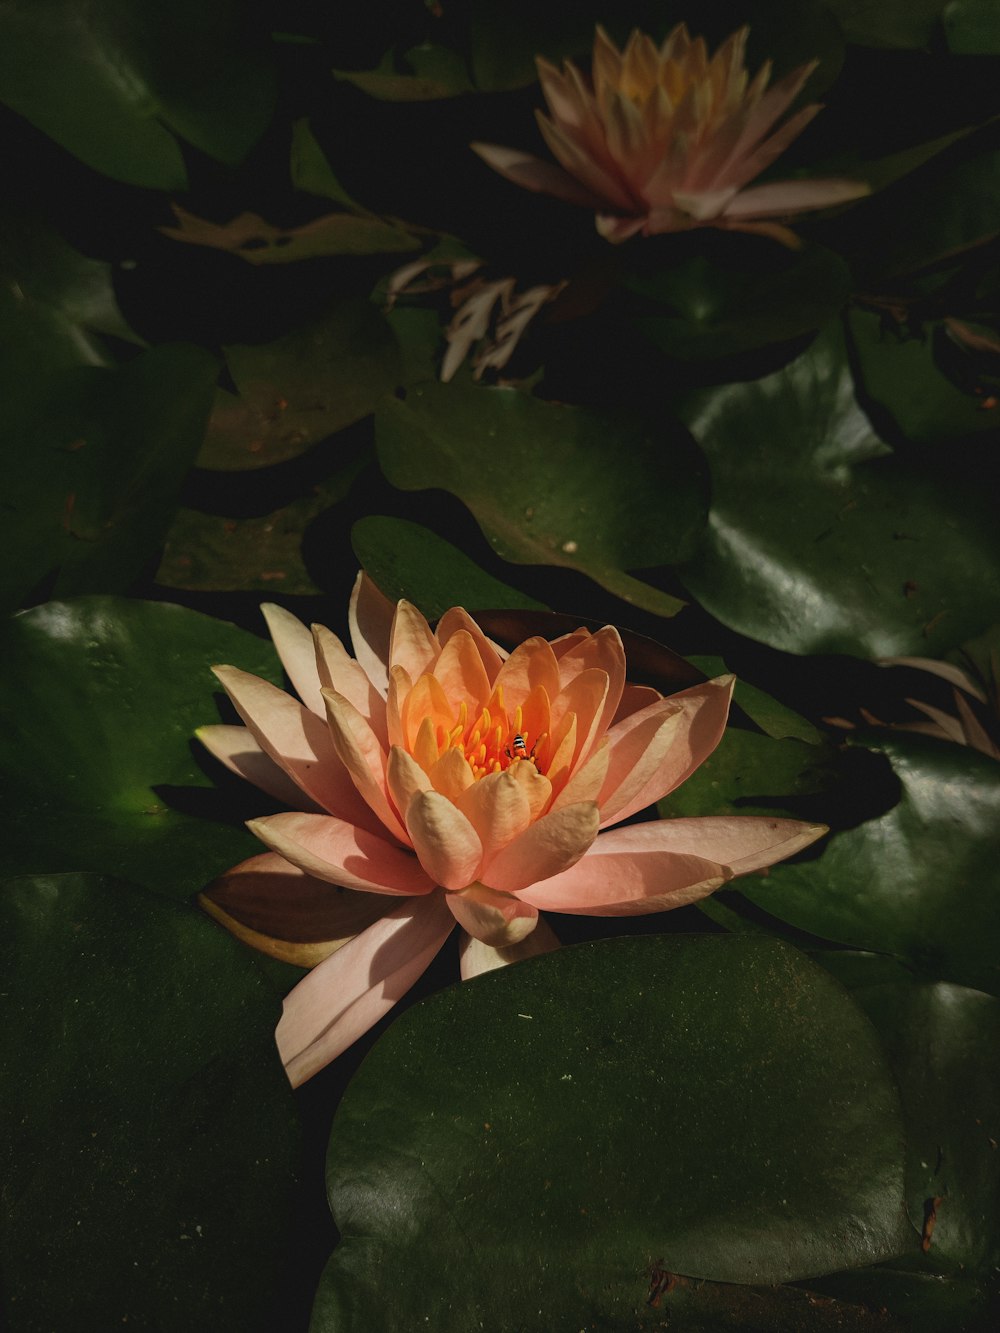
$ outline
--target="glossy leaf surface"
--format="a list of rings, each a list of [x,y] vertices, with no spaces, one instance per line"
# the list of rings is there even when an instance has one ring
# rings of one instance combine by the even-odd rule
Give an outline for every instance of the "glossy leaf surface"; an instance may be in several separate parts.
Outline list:
[[[178,897],[187,897],[213,877],[258,850],[258,843],[241,827],[241,819],[269,811],[269,799],[246,785],[249,809],[236,811],[214,791],[205,771],[217,772],[192,737],[196,727],[218,721],[217,687],[209,666],[227,660],[274,681],[280,679],[271,645],[228,624],[173,605],[90,596],[69,602],[51,602],[15,617],[2,629],[0,708],[0,770],[7,821],[4,858],[9,873],[54,872],[82,867],[128,878]]]
[[[901,1138],[896,1099],[874,1033],[841,988],[795,950],[772,941],[674,936],[583,944],[440,993],[399,1018],[361,1067],[335,1119],[327,1165],[331,1203],[344,1239],[326,1271],[314,1315],[314,1330],[411,1329],[425,1321],[445,1333],[487,1323],[496,1330],[550,1330],[555,1309],[564,1328],[599,1320],[655,1328],[663,1317],[647,1304],[651,1265],[724,1281],[771,1283],[894,1254],[902,1236]],[[463,1281],[455,1281],[456,1254],[462,1257]]]

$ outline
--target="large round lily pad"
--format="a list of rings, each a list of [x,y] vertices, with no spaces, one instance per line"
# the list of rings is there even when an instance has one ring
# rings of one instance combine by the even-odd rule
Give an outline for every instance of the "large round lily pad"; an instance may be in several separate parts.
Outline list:
[[[5,881],[0,887],[0,952],[4,973],[0,1046],[4,1205],[0,1220],[6,1323],[12,1333],[133,1327],[175,1333],[211,1328],[219,1333],[269,1333],[279,1325],[274,1301],[285,1251],[298,1138],[293,1101],[272,1041],[280,1005],[246,952],[197,910],[94,875],[77,874]]]
[[[405,1013],[376,1045],[349,1087],[334,1123],[328,1159],[330,1203],[344,1239],[328,1264],[314,1314],[313,1333],[396,1332],[427,1326],[444,1333],[487,1327],[494,1333],[549,1333],[553,1328],[661,1328],[665,1313],[648,1304],[653,1269],[725,1281],[772,1283],[892,1256],[905,1236],[901,1131],[896,1094],[872,1028],[840,986],[796,950],[777,941],[695,936],[656,936],[583,944],[440,993]]]
[[[125,877],[184,898],[215,876],[260,848],[239,819],[273,809],[273,801],[246,785],[246,812],[221,799],[200,764],[194,728],[218,721],[217,685],[209,670],[211,664],[229,660],[272,680],[281,679],[271,645],[228,624],[176,606],[92,596],[69,602],[51,602],[11,619],[0,634],[0,783],[6,816],[5,865],[9,873],[38,873],[84,868]]]

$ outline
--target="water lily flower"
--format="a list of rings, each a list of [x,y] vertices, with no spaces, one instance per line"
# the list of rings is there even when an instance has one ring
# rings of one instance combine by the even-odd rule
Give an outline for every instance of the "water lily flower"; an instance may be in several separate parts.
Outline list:
[[[804,64],[770,87],[771,63],[766,62],[751,81],[745,65],[746,26],[731,35],[709,59],[704,38],[691,39],[684,23],[675,27],[660,46],[635,29],[621,52],[601,28],[597,27],[590,82],[568,61],[561,72],[541,57],[536,62],[549,114],[537,113],[539,128],[558,165],[514,149],[480,143],[471,146],[489,165],[518,185],[596,210],[598,232],[614,243],[638,233],[652,235],[706,226],[759,232],[794,246],[798,238],[775,219],[852,200],[870,192],[866,183],[838,178],[777,181],[746,187],[793,142],[822,107],[810,104],[779,123],[819,62]]]
[[[264,610],[279,656],[300,699],[231,665],[214,669],[245,725],[202,727],[198,736],[220,760],[294,808],[248,822],[268,850],[222,877],[229,900],[260,901],[275,893],[310,900],[325,890],[335,913],[343,900],[345,939],[288,994],[276,1036],[289,1079],[297,1086],[326,1065],[382,1017],[419,977],[457,924],[463,931],[462,977],[558,946],[540,911],[612,916],[657,912],[696,901],[733,878],[791,855],[826,830],[792,820],[751,817],[686,818],[619,825],[678,787],[715,748],[725,728],[734,678],[722,677],[669,696],[627,682],[622,641],[614,627],[527,640],[508,655],[460,607],[448,610],[433,632],[424,616],[405,600],[393,606],[363,574],[352,595],[349,622],[355,657],[321,625],[310,630],[277,605]],[[359,898],[369,915],[359,922]]]

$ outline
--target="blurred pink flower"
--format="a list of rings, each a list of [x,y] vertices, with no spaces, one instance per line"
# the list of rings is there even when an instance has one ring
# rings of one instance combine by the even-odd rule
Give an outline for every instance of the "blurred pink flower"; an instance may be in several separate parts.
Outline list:
[[[794,234],[774,219],[853,200],[870,192],[863,182],[835,178],[780,181],[744,188],[790,145],[822,107],[811,103],[778,125],[819,62],[802,65],[768,90],[772,66],[767,61],[751,82],[743,60],[748,28],[737,30],[709,59],[704,38],[691,39],[684,24],[677,25],[659,47],[646,35],[634,30],[621,53],[601,27],[597,27],[590,82],[568,61],[561,72],[541,57],[536,63],[549,114],[537,113],[540,130],[559,166],[514,149],[479,143],[471,146],[490,166],[517,184],[597,211],[597,230],[610,241],[619,242],[637,233],[652,235],[706,225],[764,233],[787,244],[798,244]]]
[[[762,817],[681,818],[611,828],[673,791],[713,751],[725,729],[733,681],[728,675],[669,696],[626,682],[624,646],[614,627],[524,641],[508,656],[458,607],[446,612],[433,633],[423,615],[404,600],[393,607],[365,575],[359,576],[349,610],[355,658],[321,625],[309,630],[277,605],[264,608],[272,637],[301,703],[280,688],[229,665],[214,668],[246,727],[212,726],[199,729],[199,738],[222,762],[298,809],[250,821],[249,827],[270,849],[223,876],[231,894],[326,882],[384,900],[378,919],[359,931],[356,893],[345,906],[345,943],[318,965],[288,994],[276,1037],[291,1083],[303,1083],[378,1021],[419,977],[457,923],[463,929],[462,977],[558,946],[539,910],[594,915],[645,914],[695,902],[732,878],[789,856],[826,831],[822,826]]]

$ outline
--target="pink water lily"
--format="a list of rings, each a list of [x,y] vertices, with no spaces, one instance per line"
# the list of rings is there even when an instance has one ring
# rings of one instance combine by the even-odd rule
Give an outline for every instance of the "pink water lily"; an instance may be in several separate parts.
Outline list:
[[[558,165],[517,150],[477,142],[471,146],[490,166],[517,184],[596,211],[598,232],[614,243],[638,233],[650,235],[704,226],[761,232],[793,246],[795,235],[776,219],[853,200],[869,192],[866,183],[838,178],[777,181],[747,188],[797,137],[822,107],[811,103],[780,123],[819,62],[803,65],[769,88],[771,65],[767,61],[751,82],[744,60],[748,28],[733,33],[709,59],[704,38],[691,39],[684,24],[677,25],[659,47],[646,35],[634,30],[622,52],[598,26],[594,46],[591,79],[587,81],[570,61],[561,72],[541,57],[536,63],[549,114],[538,113],[539,128]]]
[[[822,826],[760,817],[685,818],[616,826],[672,791],[714,750],[725,728],[734,678],[722,677],[669,696],[627,682],[622,641],[614,627],[527,640],[508,655],[459,607],[447,611],[433,632],[424,616],[405,600],[394,606],[361,574],[351,600],[350,627],[355,657],[321,625],[309,630],[277,605],[264,608],[276,649],[300,699],[231,665],[214,668],[245,726],[204,726],[198,737],[227,765],[295,809],[249,822],[268,850],[223,876],[229,900],[328,896],[335,922],[344,903],[339,945],[288,994],[276,1036],[291,1083],[299,1085],[327,1064],[383,1016],[423,972],[457,923],[462,929],[462,977],[558,946],[540,911],[612,916],[656,912],[696,901],[737,875],[763,868],[801,849],[825,831]]]

